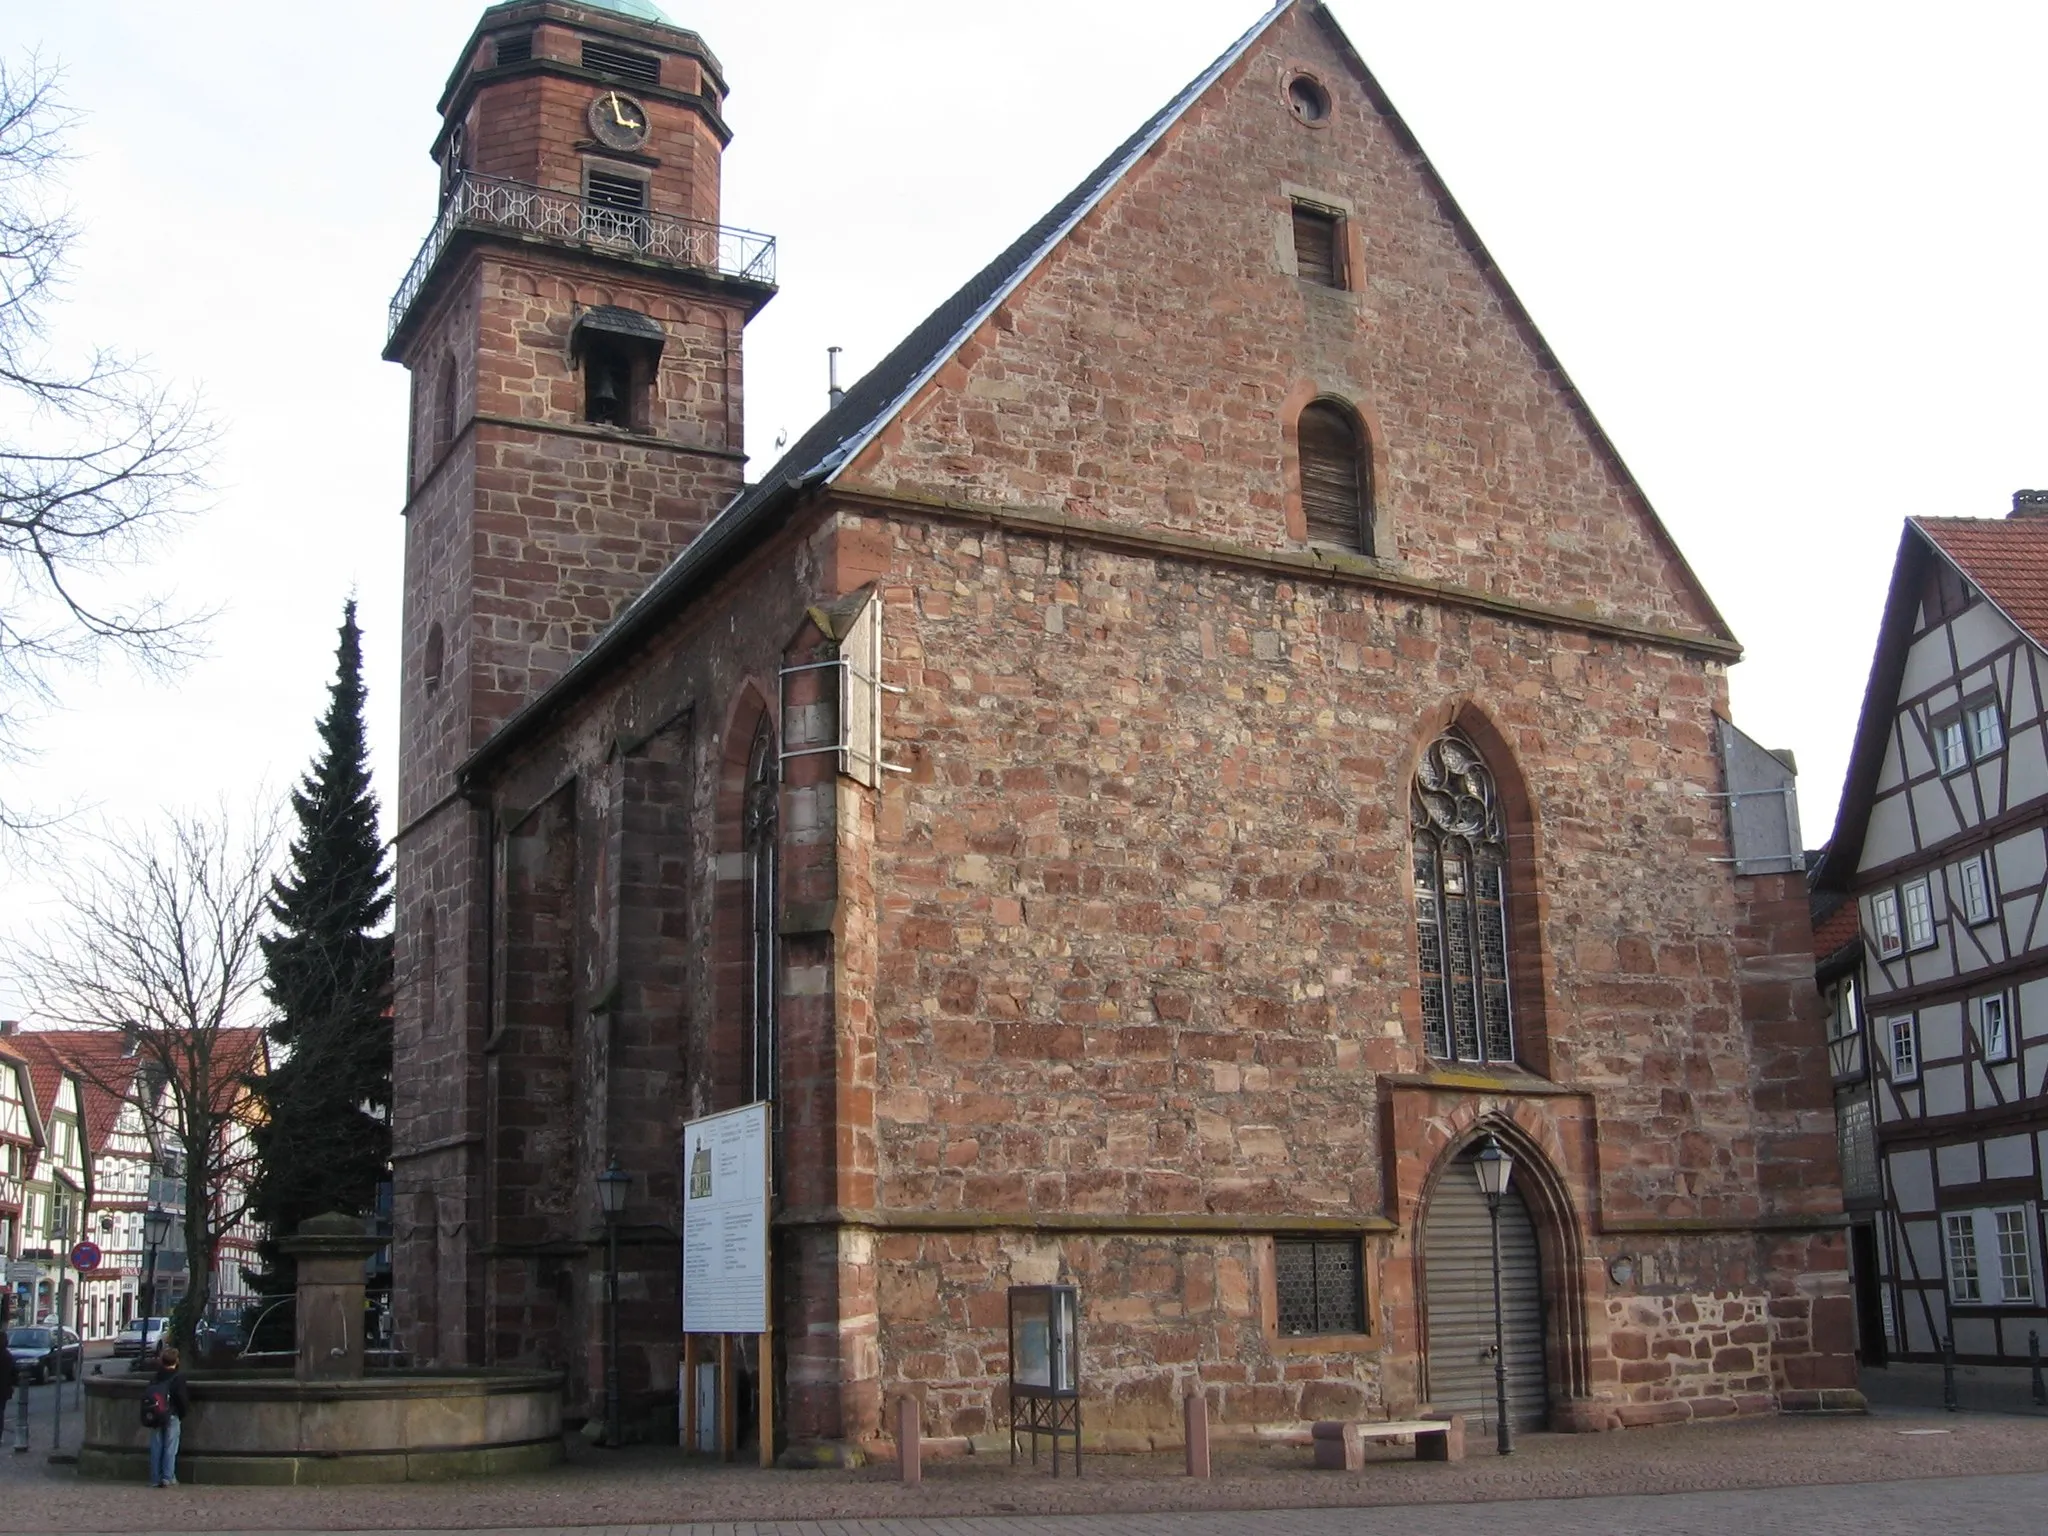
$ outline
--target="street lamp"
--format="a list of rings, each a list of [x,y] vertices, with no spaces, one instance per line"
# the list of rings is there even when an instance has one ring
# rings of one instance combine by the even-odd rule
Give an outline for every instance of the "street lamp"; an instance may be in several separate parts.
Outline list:
[[[144,1233],[148,1251],[146,1291],[146,1301],[143,1311],[145,1345],[148,1331],[148,1319],[154,1316],[157,1255],[159,1249],[168,1239],[172,1223],[172,1213],[159,1205],[151,1205],[144,1216]]]
[[[607,1350],[605,1380],[605,1445],[616,1448],[620,1443],[620,1387],[618,1369],[618,1219],[624,1207],[632,1178],[620,1166],[614,1153],[605,1171],[597,1176],[599,1199],[607,1237]]]
[[[1498,1454],[1505,1455],[1514,1451],[1507,1380],[1500,1229],[1500,1209],[1512,1176],[1513,1160],[1491,1133],[1474,1160],[1477,1177],[1489,1209],[1491,1232],[1495,1336],[1495,1358]]]

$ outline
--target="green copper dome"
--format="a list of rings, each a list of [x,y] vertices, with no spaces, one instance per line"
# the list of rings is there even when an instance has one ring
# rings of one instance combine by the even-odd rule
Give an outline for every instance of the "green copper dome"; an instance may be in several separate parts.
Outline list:
[[[673,26],[671,19],[649,0],[575,0],[592,9],[609,11],[643,21]]]

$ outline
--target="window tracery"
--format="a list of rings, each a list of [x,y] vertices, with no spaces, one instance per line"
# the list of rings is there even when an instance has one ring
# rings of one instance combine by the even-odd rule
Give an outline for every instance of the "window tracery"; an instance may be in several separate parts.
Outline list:
[[[1425,1050],[1436,1059],[1477,1063],[1511,1063],[1516,1058],[1509,986],[1506,919],[1506,844],[1504,823],[1495,781],[1477,749],[1457,731],[1440,735],[1423,754],[1410,795],[1414,893]]]

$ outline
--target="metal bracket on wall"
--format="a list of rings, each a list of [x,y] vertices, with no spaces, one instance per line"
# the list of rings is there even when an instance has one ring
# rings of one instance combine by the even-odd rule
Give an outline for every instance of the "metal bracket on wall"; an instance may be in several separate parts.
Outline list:
[[[824,745],[805,745],[780,752],[778,761],[829,754],[838,758],[838,771],[871,788],[878,787],[883,772],[910,773],[909,768],[882,760],[882,693],[905,695],[907,690],[881,681],[881,603],[878,595],[870,597],[841,640],[838,655],[830,660],[781,667],[778,682],[778,724],[787,725],[787,682],[792,675],[829,670],[838,671],[839,681],[834,740]]]

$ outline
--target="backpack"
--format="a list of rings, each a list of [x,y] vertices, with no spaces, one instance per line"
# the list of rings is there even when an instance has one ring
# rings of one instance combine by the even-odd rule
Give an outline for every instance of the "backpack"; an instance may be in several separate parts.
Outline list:
[[[141,1400],[140,1416],[142,1425],[150,1429],[164,1428],[172,1418],[171,1401],[167,1386],[162,1383],[152,1383],[146,1388]]]

